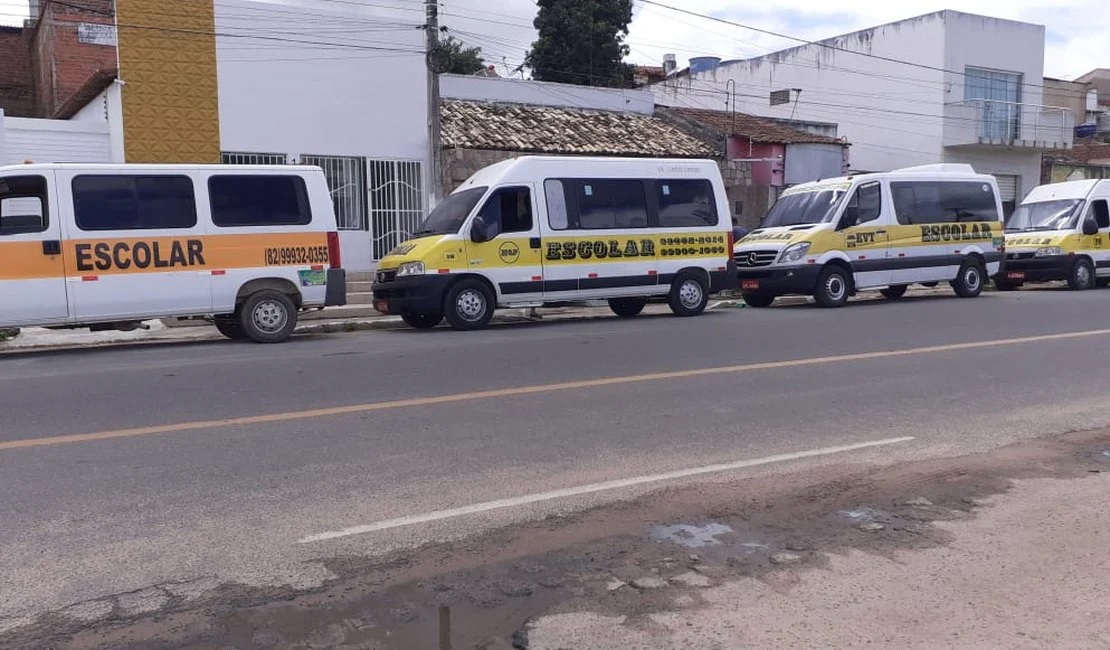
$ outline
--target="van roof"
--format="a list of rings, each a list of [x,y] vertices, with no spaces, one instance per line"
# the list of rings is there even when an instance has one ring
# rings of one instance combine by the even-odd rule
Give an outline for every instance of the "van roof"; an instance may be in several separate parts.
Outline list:
[[[526,155],[500,161],[482,169],[455,190],[460,191],[468,188],[531,178],[537,175],[540,168],[546,173],[551,173],[551,167],[563,168],[558,173],[571,177],[597,173],[596,166],[619,166],[630,169],[631,174],[651,177],[667,174],[669,168],[676,171],[681,167],[702,175],[710,169],[719,173],[717,161],[706,159],[631,157],[563,156]]]
[[[320,167],[300,165],[222,164],[218,163],[198,164],[187,164],[103,163],[27,163],[12,165],[0,165],[0,174],[13,172],[56,171],[70,170],[75,171],[88,170],[102,173],[121,172],[132,172],[146,170],[172,171],[205,170],[236,171],[271,171],[280,170],[286,173],[312,172],[319,171]]]
[[[1085,199],[1097,189],[1103,190],[1110,193],[1110,180],[1099,180],[1080,180],[1046,184],[1035,187],[1024,199],[1022,203],[1031,203],[1061,199]]]
[[[852,183],[858,181],[865,182],[870,180],[908,178],[927,176],[936,178],[951,177],[955,179],[971,179],[979,181],[996,182],[994,176],[976,172],[971,165],[960,163],[942,163],[907,167],[885,172],[877,172],[830,178],[798,184],[790,188],[796,191],[804,191],[809,188],[826,187],[831,185]]]

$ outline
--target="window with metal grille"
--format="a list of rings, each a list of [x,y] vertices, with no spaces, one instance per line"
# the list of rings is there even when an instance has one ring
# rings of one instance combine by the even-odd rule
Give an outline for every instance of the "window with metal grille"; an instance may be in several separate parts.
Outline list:
[[[369,228],[371,234],[373,260],[379,260],[418,229],[424,217],[423,184],[423,172],[421,163],[412,161],[370,160],[368,164],[370,221]]]
[[[221,163],[226,164],[245,164],[268,165],[284,165],[289,163],[286,154],[268,153],[227,152],[221,152]]]
[[[366,159],[361,157],[348,157],[313,155],[300,155],[299,162],[303,165],[317,166],[323,170],[333,203],[339,230],[369,230],[367,203],[368,197]]]

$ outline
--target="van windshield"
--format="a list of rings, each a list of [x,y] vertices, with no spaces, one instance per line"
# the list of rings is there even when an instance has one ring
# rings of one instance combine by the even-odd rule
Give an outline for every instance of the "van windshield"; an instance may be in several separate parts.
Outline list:
[[[824,223],[832,220],[841,202],[846,194],[846,188],[830,188],[820,190],[785,194],[779,198],[765,216],[760,227],[765,228]]]
[[[415,237],[451,234],[457,234],[470,214],[487,190],[487,187],[476,187],[450,195],[433,209],[416,232],[411,234]]]
[[[1083,203],[1083,199],[1061,199],[1020,205],[1008,221],[1006,228],[1006,232],[1020,232],[1058,230],[1070,230],[1076,227]]]

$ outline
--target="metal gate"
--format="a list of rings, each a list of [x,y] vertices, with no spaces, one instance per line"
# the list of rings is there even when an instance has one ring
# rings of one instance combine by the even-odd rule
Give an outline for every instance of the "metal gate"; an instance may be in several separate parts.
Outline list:
[[[339,230],[369,230],[367,207],[367,171],[365,158],[311,155],[300,155],[299,160],[301,164],[320,167],[324,173],[332,198]]]
[[[368,164],[370,188],[370,228],[373,260],[378,261],[415,232],[424,218],[423,172],[421,162],[386,160],[370,160]]]
[[[997,174],[993,174],[997,183],[1005,217],[1008,218],[1016,208],[1019,201],[1019,193],[1020,177],[1015,175]]]

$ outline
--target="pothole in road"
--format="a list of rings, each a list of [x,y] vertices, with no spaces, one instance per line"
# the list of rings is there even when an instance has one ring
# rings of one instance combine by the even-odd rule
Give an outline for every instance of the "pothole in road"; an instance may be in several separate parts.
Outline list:
[[[713,522],[702,526],[697,526],[685,524],[667,525],[658,525],[653,527],[650,532],[650,538],[662,542],[667,542],[688,548],[702,548],[706,546],[723,544],[718,537],[734,532],[730,525]]]

